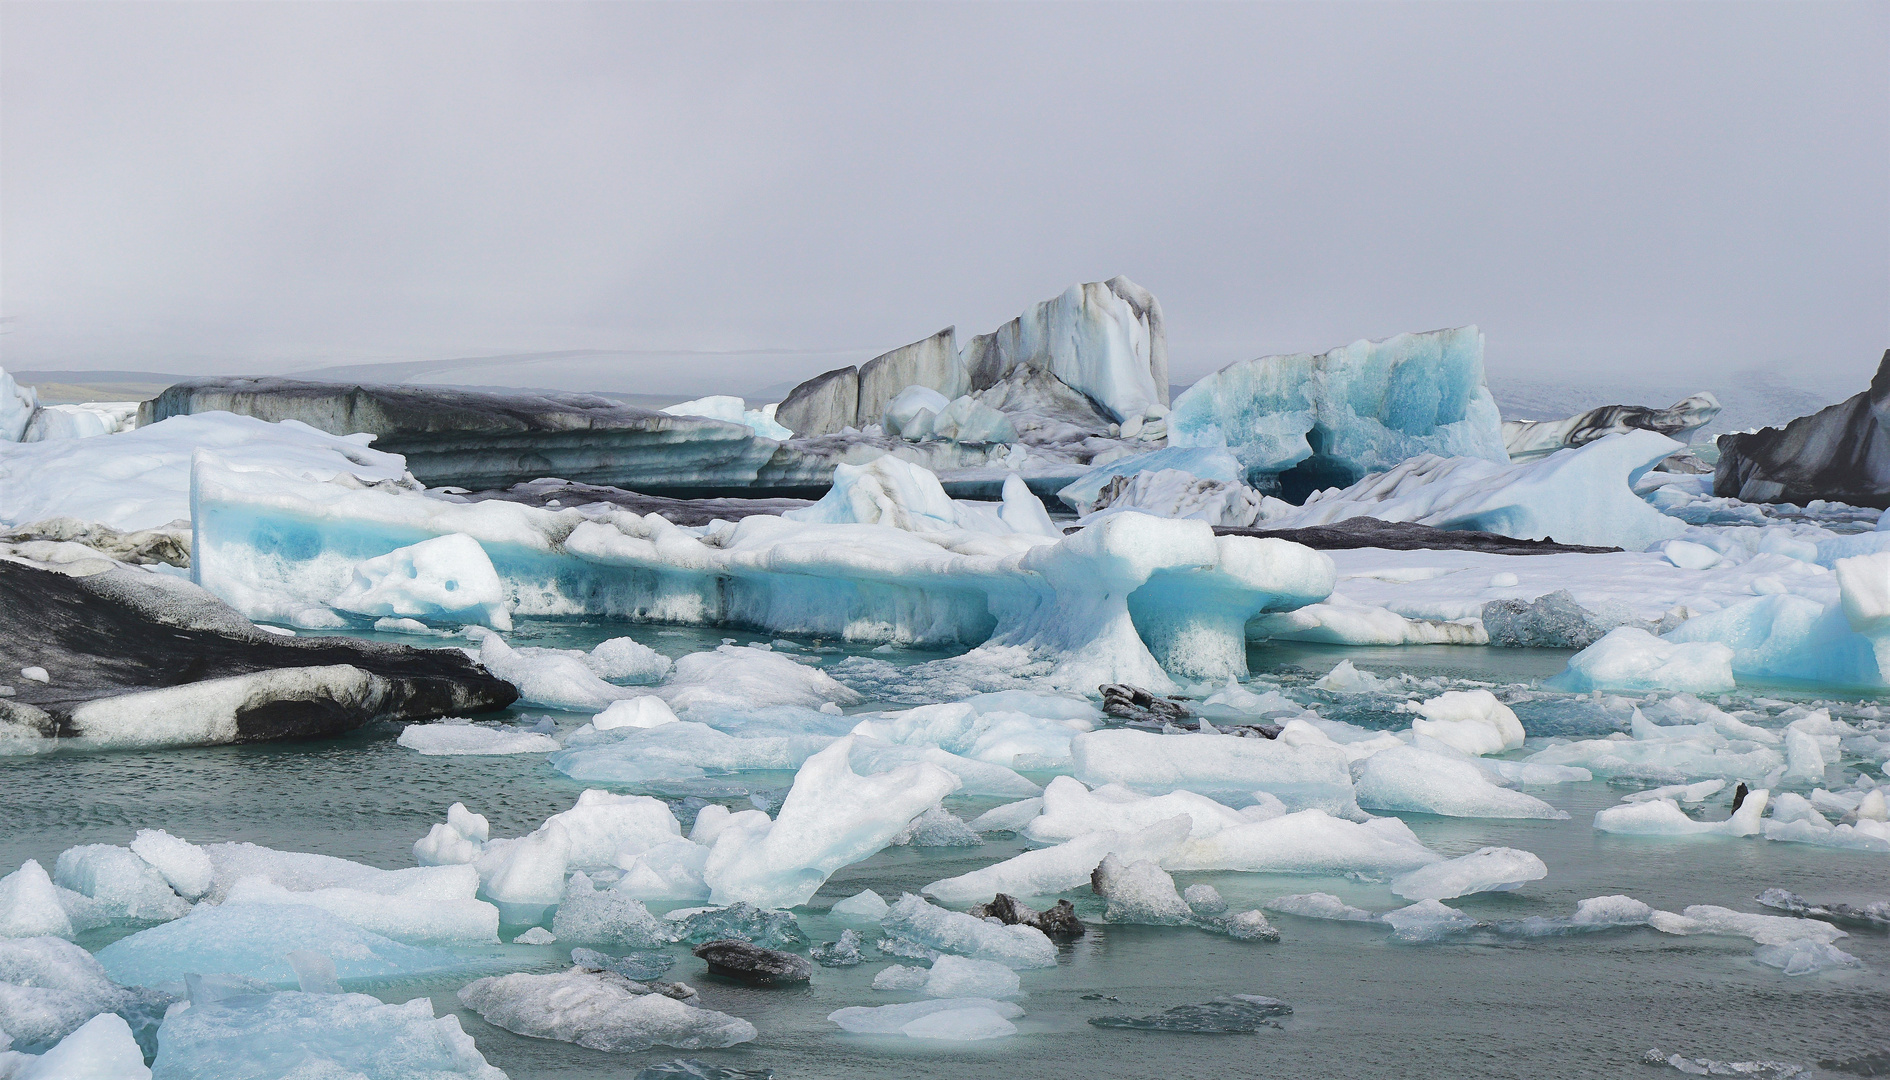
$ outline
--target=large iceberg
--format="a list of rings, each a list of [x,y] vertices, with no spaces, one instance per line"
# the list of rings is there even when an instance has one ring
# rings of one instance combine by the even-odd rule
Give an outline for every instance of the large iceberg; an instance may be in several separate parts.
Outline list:
[[[1120,275],[1105,282],[1074,285],[1059,297],[1038,303],[996,331],[969,340],[961,356],[973,390],[982,390],[996,385],[1021,368],[1032,368],[1049,374],[1095,401],[1116,421],[1137,420],[1168,401],[1168,366],[1161,304],[1149,292]]]
[[[357,564],[434,536],[462,532],[480,543],[501,578],[511,615],[595,614],[701,624],[735,625],[854,640],[1012,647],[1056,662],[1052,683],[1086,691],[1109,681],[1172,689],[1166,671],[1219,680],[1246,672],[1244,623],[1263,610],[1286,610],[1323,598],[1333,584],[1330,559],[1296,544],[1236,536],[1216,537],[1206,523],[1122,513],[1065,538],[1030,532],[961,529],[917,532],[885,525],[829,524],[758,515],[704,529],[683,529],[659,517],[603,508],[550,510],[503,502],[455,503],[419,494],[300,482],[231,468],[205,456],[195,472],[193,576],[209,590],[256,614],[319,613],[349,586]],[[881,486],[907,520],[929,517]]]
[[[1326,353],[1269,356],[1233,364],[1200,380],[1176,399],[1169,423],[1169,444],[1176,447],[1228,447],[1246,468],[1248,482],[1295,501],[1311,491],[1345,485],[1419,455],[1475,458],[1506,465],[1500,415],[1484,382],[1482,334],[1473,326],[1355,343]]]
[[[1635,480],[1682,445],[1653,431],[1637,431],[1614,435],[1531,462],[1507,465],[1477,457],[1420,455],[1345,488],[1317,492],[1296,512],[1268,520],[1268,527],[1293,528],[1322,525],[1362,516],[1413,522],[1449,530],[1470,530],[1528,539],[1551,539],[1566,544],[1603,545],[1639,551],[1685,532],[1685,524],[1654,509],[1632,491]]]
[[[1819,499],[1880,508],[1890,506],[1890,430],[1886,430],[1885,417],[1890,410],[1890,349],[1886,351],[1868,389],[1840,403],[1792,421],[1784,427],[1719,436],[1719,455],[1713,482],[1713,494],[1749,502],[1806,504]]]

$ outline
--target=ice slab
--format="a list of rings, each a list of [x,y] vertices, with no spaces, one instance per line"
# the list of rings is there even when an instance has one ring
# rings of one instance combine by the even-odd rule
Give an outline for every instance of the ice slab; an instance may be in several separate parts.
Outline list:
[[[151,1080],[152,1072],[144,1063],[143,1054],[126,1019],[113,1013],[105,1013],[90,1019],[14,1076],[21,1080]]]
[[[1369,809],[1428,813],[1451,817],[1528,818],[1555,819],[1568,816],[1537,797],[1496,785],[1474,764],[1412,746],[1384,750],[1364,759],[1358,766],[1356,796],[1360,806]]]
[[[1179,789],[1209,794],[1266,791],[1289,802],[1306,801],[1350,802],[1352,783],[1346,755],[1335,747],[1314,745],[1295,747],[1276,741],[1210,733],[1168,735],[1127,729],[1112,729],[1082,733],[1072,739],[1073,775],[1092,787],[1112,783],[1147,792],[1168,792]]]
[[[413,724],[404,728],[397,740],[398,744],[426,756],[482,756],[553,752],[561,748],[557,740],[538,732],[523,730],[511,725],[489,725],[456,718],[450,718],[431,724]]]
[[[1115,853],[1136,861],[1169,859],[1186,840],[1192,823],[1185,815],[1177,815],[1133,832],[1089,831],[1059,845],[1025,852],[1009,859],[959,875],[929,883],[920,891],[948,903],[967,903],[984,900],[1000,893],[1021,897],[1052,896],[1089,884],[1092,873],[1105,856]]]
[[[687,1004],[612,973],[575,968],[561,973],[543,974],[518,973],[475,981],[458,992],[461,1001],[489,1022],[522,1035],[571,1042],[597,1051],[640,1052],[657,1045],[688,1049],[720,1048],[754,1040],[758,1034],[754,1025],[742,1018]]]
[[[363,994],[283,992],[263,995],[240,995],[213,1002],[197,1003],[168,1016],[159,1032],[154,1072],[167,1080],[218,1080],[240,1076],[257,1080],[287,1080],[305,1075],[381,1080],[503,1080],[505,1074],[488,1063],[453,1015],[435,1017],[432,1002],[424,997],[393,1005]]]
[[[882,970],[872,983],[875,989],[900,990],[919,993],[932,998],[973,998],[1006,999],[1018,996],[1022,993],[1019,976],[1011,967],[993,961],[947,954],[936,957],[929,969],[894,966]]]
[[[898,955],[935,956],[942,953],[994,961],[1017,970],[1055,967],[1057,951],[1046,935],[1034,927],[996,924],[934,906],[915,894],[904,894],[881,920],[881,928],[896,947]]]
[[[1675,690],[1693,693],[1725,693],[1734,689],[1733,648],[1717,642],[1665,640],[1637,627],[1619,627],[1570,659],[1566,671],[1544,682],[1546,687],[1570,692]]]
[[[827,1019],[851,1034],[904,1034],[912,1037],[972,1039],[998,1037],[1014,1033],[1016,1028],[1007,1021],[1023,1015],[1023,1009],[1013,1003],[983,998],[949,998],[872,1007],[859,1006],[840,1009],[830,1014]],[[945,1019],[926,1025],[928,1019],[941,1016]],[[921,1024],[916,1033],[907,1030],[916,1024]]]
[[[98,951],[98,961],[113,978],[122,984],[151,986],[182,980],[187,973],[212,972],[240,975],[278,986],[297,986],[298,979],[285,954],[294,951],[317,952],[333,958],[340,978],[384,978],[450,970],[468,961],[447,952],[403,944],[358,927],[326,911],[304,905],[242,904],[226,903],[218,906],[200,905],[186,916],[116,941]]]
[[[1170,870],[1233,870],[1259,872],[1337,875],[1354,872],[1378,875],[1399,873],[1442,860],[1440,855],[1425,846],[1403,822],[1396,818],[1375,818],[1362,822],[1349,821],[1316,809],[1310,809],[1223,829],[1208,837],[1191,840],[1162,863]]]

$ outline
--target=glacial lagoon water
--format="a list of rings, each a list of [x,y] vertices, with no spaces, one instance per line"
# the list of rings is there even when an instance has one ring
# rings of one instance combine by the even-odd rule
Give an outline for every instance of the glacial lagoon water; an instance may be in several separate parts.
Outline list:
[[[706,1006],[752,1020],[761,1037],[731,1050],[610,1054],[515,1035],[487,1024],[454,997],[469,973],[353,986],[393,1002],[424,995],[458,1018],[489,1061],[515,1079],[632,1077],[640,1067],[678,1057],[802,1078],[1179,1078],[1585,1077],[1679,1075],[1641,1063],[1647,1049],[1729,1061],[1774,1060],[1809,1065],[1890,1048],[1890,937],[1858,929],[1839,944],[1865,968],[1790,978],[1753,961],[1751,942],[1726,936],[1676,937],[1641,928],[1530,940],[1482,934],[1443,944],[1392,944],[1383,926],[1272,916],[1283,942],[1251,945],[1193,930],[1104,924],[1096,897],[1072,895],[1091,932],[1063,949],[1056,969],[1024,972],[1018,1035],[986,1043],[948,1044],[843,1034],[824,1018],[837,1008],[909,1000],[868,987],[889,959],[872,951],[857,969],[818,969],[810,986],[759,990],[716,980],[681,946],[669,976],[696,985]],[[198,842],[239,841],[345,857],[388,868],[412,865],[411,846],[458,799],[490,817],[494,835],[520,835],[571,803],[586,786],[554,772],[540,755],[426,758],[397,745],[394,727],[319,742],[161,751],[83,752],[0,759],[0,866],[35,858],[47,865],[74,843],[125,843],[137,828],[159,826]],[[1591,817],[1630,790],[1599,781],[1533,790],[1571,816],[1565,821],[1461,820],[1401,814],[1425,843],[1451,857],[1493,844],[1536,852],[1550,875],[1514,893],[1467,896],[1449,904],[1483,921],[1566,915],[1585,897],[1623,893],[1668,911],[1699,903],[1763,913],[1752,899],[1765,888],[1785,887],[1817,901],[1865,902],[1890,896],[1890,862],[1881,856],[1752,839],[1623,837],[1594,831]],[[1260,675],[1317,676],[1345,657],[1366,671],[1507,683],[1533,681],[1560,670],[1567,653],[1440,646],[1396,649],[1256,646],[1250,659]],[[1022,840],[995,839],[978,849],[891,849],[836,874],[810,906],[818,908],[869,887],[888,897],[1024,850]],[[1143,1015],[1236,992],[1281,998],[1295,1009],[1277,1028],[1239,1036],[1097,1029],[1093,1016]],[[1326,891],[1376,912],[1402,905],[1379,881],[1227,873],[1176,875],[1178,886],[1207,881],[1239,908],[1291,893]],[[627,632],[621,623],[529,623],[514,639],[571,648]],[[672,656],[752,635],[632,626],[630,634]],[[555,970],[568,963],[568,945],[494,947],[496,970]],[[722,802],[779,801],[792,774],[757,772],[720,783]],[[1405,727],[1410,716],[1350,701],[1327,714],[1366,726]],[[831,939],[850,923],[803,912],[799,921],[812,940]],[[1517,707],[1531,734],[1556,733],[1557,709]],[[952,799],[947,805],[967,819],[998,800]],[[585,719],[519,708],[518,717],[549,715],[565,730]],[[82,936],[93,950],[125,931]],[[937,654],[881,657],[914,663]]]

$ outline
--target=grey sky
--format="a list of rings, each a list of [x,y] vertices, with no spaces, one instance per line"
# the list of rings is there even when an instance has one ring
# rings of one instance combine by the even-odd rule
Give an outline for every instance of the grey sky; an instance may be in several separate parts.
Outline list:
[[[1073,282],[1126,273],[1162,298],[1179,382],[1239,358],[1475,321],[1486,331],[1492,375],[1609,378],[1678,371],[1712,380],[1761,364],[1790,378],[1860,389],[1890,333],[1890,4],[947,5],[313,4],[39,4],[0,6],[0,301],[10,319],[0,355],[6,367],[261,373],[363,363],[596,349],[587,359],[487,366],[479,382],[693,393],[785,383],[957,324],[962,334],[984,331]]]

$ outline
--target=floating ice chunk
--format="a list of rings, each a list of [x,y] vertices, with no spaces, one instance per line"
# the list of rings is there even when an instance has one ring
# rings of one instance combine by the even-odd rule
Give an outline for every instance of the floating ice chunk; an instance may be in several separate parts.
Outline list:
[[[557,740],[538,732],[522,730],[510,725],[498,726],[475,723],[461,719],[448,719],[432,723],[412,724],[405,727],[397,740],[398,744],[426,756],[488,756],[553,752],[561,748]]]
[[[1732,743],[1715,733],[1706,737],[1581,740],[1548,747],[1526,759],[1526,765],[1583,766],[1598,776],[1701,777],[1755,781],[1783,768],[1783,758],[1775,749],[1751,743]]]
[[[1802,939],[1778,945],[1763,945],[1754,951],[1754,958],[1759,964],[1780,969],[1786,976],[1800,976],[1835,969],[1859,968],[1863,966],[1860,960],[1830,944]]]
[[[492,674],[513,684],[519,690],[520,700],[550,708],[594,712],[602,710],[612,701],[639,696],[643,692],[608,683],[598,676],[585,661],[586,654],[576,651],[534,648],[514,649],[496,634],[487,634],[481,642],[477,658]]]
[[[677,840],[657,845],[633,856],[620,856],[617,863],[625,872],[611,887],[613,891],[645,901],[655,900],[699,902],[709,899],[709,889],[702,877],[710,848],[692,841]]]
[[[1660,552],[1674,565],[1683,569],[1694,570],[1706,570],[1722,560],[1721,552],[1705,545],[1683,540],[1670,540],[1660,546]]]
[[[1054,967],[1056,963],[1056,948],[1037,928],[1021,925],[999,925],[934,906],[918,896],[905,893],[881,920],[882,929],[893,942],[920,953],[943,953],[996,961],[1017,970]]]
[[[167,920],[182,916],[190,910],[190,904],[171,889],[161,873],[126,847],[94,844],[70,848],[60,854],[55,866],[53,883],[98,902],[92,908],[98,916],[110,919]]]
[[[506,631],[512,627],[500,579],[485,551],[475,539],[461,532],[435,537],[355,564],[351,583],[329,603],[338,610],[374,618],[414,618],[428,623],[479,624]]]
[[[319,952],[334,959],[340,979],[386,978],[449,970],[465,962],[447,952],[401,944],[314,907],[227,903],[219,905],[199,904],[189,915],[113,942],[96,955],[107,972],[121,984],[150,986],[181,980],[187,973],[216,972],[245,976],[278,986],[296,985],[298,979],[285,954],[295,951]]]
[[[1386,681],[1368,672],[1360,671],[1348,660],[1341,660],[1329,673],[1313,684],[1313,688],[1335,693],[1358,693],[1383,691]]]
[[[861,950],[864,943],[862,936],[857,930],[847,929],[842,931],[836,941],[819,943],[809,949],[809,957],[821,966],[833,968],[857,966],[865,960]]]
[[[1627,803],[1605,808],[1595,814],[1594,827],[1599,831],[1619,834],[1649,836],[1721,835],[1737,837],[1759,835],[1763,830],[1761,817],[1769,800],[1769,792],[1763,789],[1751,792],[1739,809],[1723,822],[1701,822],[1688,817],[1673,799],[1661,799],[1638,803]]]
[[[1654,914],[1654,910],[1646,904],[1625,895],[1615,895],[1587,898],[1579,901],[1571,922],[1578,926],[1607,927],[1645,925]]]
[[[1114,853],[1134,861],[1149,859],[1160,861],[1172,856],[1186,840],[1191,827],[1190,818],[1179,814],[1132,833],[1112,831],[1087,832],[1054,847],[1028,851],[1004,861],[924,886],[922,892],[949,903],[970,903],[1002,893],[1018,897],[1052,896],[1090,883],[1090,875],[1105,856]]]
[[[838,917],[863,921],[871,921],[876,923],[885,916],[890,907],[878,893],[869,889],[853,895],[837,902],[828,910],[830,914]]]
[[[1043,800],[1040,796],[1004,804],[986,812],[970,822],[970,827],[974,832],[1021,831],[1042,812]]]
[[[1467,855],[1422,867],[1394,878],[1389,886],[1394,893],[1408,900],[1444,900],[1476,893],[1498,891],[1514,891],[1527,882],[1545,878],[1548,873],[1546,865],[1533,853],[1505,847],[1484,847]]]
[[[1751,1061],[1729,1062],[1706,1058],[1686,1058],[1679,1054],[1662,1055],[1658,1049],[1650,1049],[1642,1058],[1643,1063],[1657,1066],[1663,1064],[1688,1075],[1713,1075],[1771,1077],[1787,1080],[1806,1074],[1806,1069],[1799,1065],[1776,1061]]]
[[[586,665],[601,678],[609,680],[622,680],[642,684],[654,684],[664,678],[672,668],[672,661],[664,655],[630,637],[618,637],[602,641],[583,657]]]
[[[776,652],[725,645],[711,651],[692,653],[677,660],[669,678],[658,691],[678,713],[696,719],[713,718],[723,712],[744,712],[764,707],[781,705],[817,708],[824,703],[856,704],[861,697],[823,671]]]
[[[1024,1011],[1014,1003],[982,998],[956,998],[905,1003],[872,1007],[857,1006],[841,1009],[829,1014],[827,1019],[848,1032],[858,1034],[905,1034],[908,1026],[935,1015],[946,1014],[951,1017],[936,1029],[920,1029],[934,1032],[920,1037],[945,1037],[937,1032],[971,1028],[965,1013],[984,1013],[1002,1023],[1022,1015]],[[998,1030],[985,1017],[975,1017],[977,1030]],[[1011,1031],[997,1034],[1014,1034],[1014,1026]]]
[[[745,900],[766,907],[791,907],[806,903],[833,872],[882,850],[912,820],[961,785],[956,777],[932,765],[918,764],[867,777],[857,775],[849,762],[854,739],[847,736],[806,760],[770,829],[725,831],[713,846],[703,874],[716,904]]]
[[[571,850],[570,838],[561,826],[548,823],[530,835],[504,844],[489,842],[476,864],[482,881],[482,890],[489,899],[500,903],[533,906],[558,904],[565,891],[565,877]]]
[[[1732,647],[1712,641],[1663,640],[1640,628],[1621,626],[1571,658],[1566,671],[1544,682],[1547,688],[1574,692],[1676,690],[1697,693],[1725,693],[1734,689]]]
[[[1359,764],[1356,795],[1360,806],[1380,810],[1421,812],[1453,817],[1531,818],[1560,819],[1568,816],[1535,796],[1496,786],[1475,765],[1415,747],[1400,747],[1376,753]]]
[[[732,827],[747,829],[759,828],[765,830],[771,821],[765,811],[758,809],[748,809],[736,812],[721,804],[707,804],[699,810],[689,837],[691,841],[699,845],[712,846],[723,831]]]
[[[1092,786],[1116,783],[1141,790],[1249,793],[1260,789],[1286,799],[1347,801],[1353,792],[1345,754],[1331,746],[1292,747],[1275,741],[1218,734],[1165,735],[1120,728],[1083,733],[1072,739],[1072,771],[1076,778]]]
[[[914,818],[892,842],[894,845],[920,847],[976,847],[983,843],[982,838],[955,815],[939,807],[934,807]]]
[[[638,1052],[659,1045],[688,1049],[720,1048],[754,1040],[757,1029],[745,1019],[684,1003],[613,973],[575,969],[553,974],[516,974],[477,980],[459,991],[459,999],[488,1022],[522,1035],[568,1042],[601,1051]]]
[[[503,1080],[504,1073],[488,1064],[454,1016],[435,1017],[432,1001],[421,997],[396,1006],[363,994],[288,992],[227,998],[213,1003],[194,1004],[165,1018],[154,1068],[166,1078],[331,1076],[363,1080]]]
[[[1477,920],[1434,899],[1427,899],[1406,907],[1384,913],[1378,918],[1393,927],[1393,938],[1401,942],[1414,943],[1434,942],[1478,926]]]
[[[946,954],[936,958],[929,969],[895,965],[883,970],[873,981],[873,989],[918,992],[933,998],[979,998],[1002,999],[1018,996],[1021,992],[1019,976],[1010,967],[991,961]]]
[[[1805,820],[1783,823],[1771,821],[1764,822],[1764,835],[1768,840],[1811,844],[1816,846],[1890,854],[1890,828],[1883,823],[1866,820],[1832,826],[1819,826]]]
[[[1176,890],[1172,877],[1151,861],[1126,862],[1110,854],[1105,855],[1092,877],[1095,890],[1107,903],[1104,919],[1117,922],[1176,925],[1192,921],[1193,911]]]
[[[668,804],[651,796],[614,794],[604,790],[590,789],[581,793],[573,807],[548,818],[540,830],[555,827],[562,829],[569,844],[568,864],[573,867],[596,868],[614,866],[620,856],[632,855],[681,839],[680,826]]]
[[[1089,719],[1041,718],[1011,711],[980,710],[972,704],[962,702],[931,705],[858,722],[852,732],[881,741],[907,745],[930,745],[960,756],[1012,768],[1021,757],[1037,768],[1053,767],[1069,763],[1071,738],[1096,726]]]
[[[475,898],[480,879],[471,866],[437,866],[388,875],[390,886],[372,891],[338,887],[293,892],[262,877],[243,878],[227,891],[226,903],[281,906],[286,909],[299,905],[320,909],[365,930],[408,944],[472,946],[496,943],[500,914],[497,908]]]
[[[1445,743],[1467,754],[1478,755],[1497,753],[1523,746],[1525,732],[1515,713],[1488,691],[1479,689],[1468,691],[1449,691],[1416,707],[1421,717],[1411,723],[1413,732]]]
[[[413,850],[416,863],[421,866],[445,865],[471,863],[477,860],[489,835],[489,824],[483,816],[471,812],[461,803],[456,802],[449,808],[447,823],[433,825],[427,836],[415,844]]]
[[[714,773],[754,770],[786,770],[799,768],[809,756],[834,742],[827,736],[803,735],[736,737],[692,720],[645,729],[627,728],[588,736],[581,730],[565,739],[566,747],[548,759],[555,769],[581,782],[633,784],[662,779],[691,779]]]
[[[1009,1020],[988,1008],[975,1007],[959,1009],[943,1010],[925,1015],[902,1026],[899,1033],[911,1038],[947,1041],[979,1041],[1005,1037],[1016,1033],[1017,1029]]]
[[[28,859],[15,871],[0,879],[0,938],[28,938],[46,936],[69,938],[74,935],[74,929],[52,880],[37,861]]]
[[[1699,804],[1725,788],[1727,783],[1726,779],[1712,779],[1690,784],[1668,785],[1629,794],[1622,799],[1622,803],[1639,803],[1671,798],[1685,804]]]
[[[528,945],[543,945],[555,943],[558,939],[555,934],[543,927],[534,926],[513,939],[513,943]]]
[[[1191,820],[1190,836],[1208,836],[1227,826],[1244,824],[1246,819],[1237,811],[1204,796],[1182,790],[1159,796],[1144,796],[1119,785],[1105,785],[1092,791],[1071,777],[1055,777],[1044,790],[1041,815],[1029,821],[1020,831],[1029,839],[1052,844],[1097,831],[1135,832],[1178,815],[1185,815]]]
[[[1656,912],[1649,922],[1661,932],[1678,935],[1718,934],[1745,937],[1762,946],[1783,945],[1801,941],[1829,944],[1848,935],[1844,930],[1818,920],[1744,913],[1713,905],[1691,905],[1677,915],[1669,912]]]
[[[1011,797],[1034,795],[1041,790],[1038,785],[1009,768],[960,756],[933,746],[889,744],[855,734],[850,759],[856,771],[864,773],[881,773],[916,765],[934,766],[958,779],[960,794]]]
[[[1378,918],[1371,912],[1345,903],[1341,898],[1329,893],[1316,892],[1305,894],[1296,894],[1279,897],[1262,905],[1268,910],[1302,917],[1342,921],[1354,921],[1365,922],[1374,921]]]
[[[196,900],[209,891],[215,870],[208,856],[198,846],[158,829],[140,829],[130,846],[132,852],[156,869],[175,892],[187,900]]]
[[[0,939],[0,1029],[21,1045],[50,1043],[61,1039],[95,1015],[125,1007],[131,995],[114,983],[92,955],[73,943],[54,937]]]
[[[1360,823],[1337,818],[1315,808],[1224,829],[1208,837],[1189,841],[1161,863],[1170,870],[1228,870],[1282,873],[1338,874],[1349,873],[1396,874],[1441,860],[1441,856],[1423,845],[1405,823],[1393,817],[1376,818]]]
[[[551,929],[559,940],[636,949],[663,948],[671,942],[671,930],[649,912],[643,903],[615,890],[597,890],[587,875],[580,872],[573,875],[564,889]]]
[[[126,1020],[114,1013],[104,1013],[89,1020],[15,1075],[21,1080],[150,1080],[153,1071],[144,1065],[143,1054]]]
[[[646,729],[677,722],[678,718],[663,698],[653,695],[647,695],[614,702],[603,711],[592,718],[591,723],[598,732],[622,728]]]

